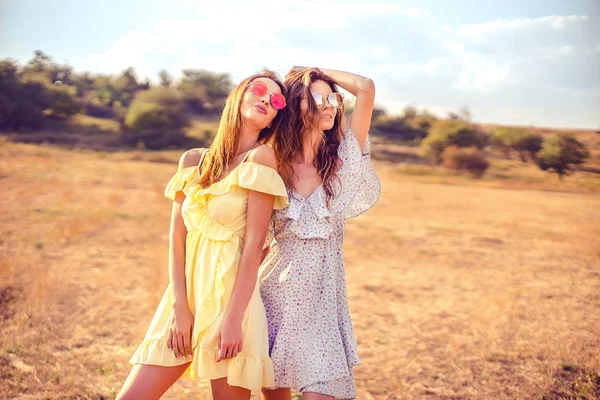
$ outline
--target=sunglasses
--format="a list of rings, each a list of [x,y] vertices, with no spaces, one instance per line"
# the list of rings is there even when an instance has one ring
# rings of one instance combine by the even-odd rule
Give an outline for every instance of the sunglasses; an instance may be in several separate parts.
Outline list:
[[[269,99],[270,103],[275,109],[280,110],[286,107],[286,99],[282,94],[278,93],[273,93],[269,91],[267,86],[265,82],[259,81],[254,81],[247,85],[251,90],[254,95],[258,97],[263,97],[266,93],[270,94]]]
[[[323,108],[325,104],[325,100],[335,109],[342,107],[344,98],[344,93],[338,93],[334,92],[325,97],[319,93],[311,92],[312,95],[318,109]]]

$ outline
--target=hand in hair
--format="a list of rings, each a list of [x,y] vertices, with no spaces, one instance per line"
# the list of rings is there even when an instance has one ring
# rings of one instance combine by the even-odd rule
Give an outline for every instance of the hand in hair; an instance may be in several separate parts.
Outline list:
[[[287,75],[295,74],[297,73],[302,72],[309,68],[310,67],[298,66],[294,66],[288,71]]]

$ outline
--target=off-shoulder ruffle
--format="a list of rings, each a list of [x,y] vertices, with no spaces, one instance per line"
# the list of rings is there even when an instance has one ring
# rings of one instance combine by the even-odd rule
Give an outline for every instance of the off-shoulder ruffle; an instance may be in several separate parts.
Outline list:
[[[274,209],[279,210],[288,206],[288,198],[284,182],[276,170],[267,166],[249,161],[246,161],[237,166],[229,175],[220,181],[215,183],[207,188],[199,189],[193,193],[194,198],[210,195],[222,195],[228,192],[234,186],[236,186],[264,193],[275,195]]]
[[[177,192],[181,191],[187,196],[192,185],[198,176],[198,167],[186,167],[188,168],[183,168],[177,171],[177,173],[171,178],[166,187],[164,194],[168,199],[174,200],[176,196]]]

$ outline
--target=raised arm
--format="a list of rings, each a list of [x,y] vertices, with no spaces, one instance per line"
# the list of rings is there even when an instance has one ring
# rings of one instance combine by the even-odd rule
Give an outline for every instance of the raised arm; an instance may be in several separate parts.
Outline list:
[[[350,119],[350,127],[357,137],[361,150],[362,150],[366,141],[371,122],[371,118],[374,105],[375,91],[375,84],[371,79],[355,74],[349,72],[327,69],[320,69],[327,75],[336,81],[341,87],[355,96],[356,100],[355,106]]]
[[[355,134],[359,142],[361,149],[363,149],[369,131],[374,104],[375,94],[375,83],[370,79],[353,73],[330,69],[318,68],[324,73],[336,81],[338,85],[355,96],[356,100],[355,106],[350,119],[350,127]],[[293,67],[290,73],[299,72],[306,67]]]

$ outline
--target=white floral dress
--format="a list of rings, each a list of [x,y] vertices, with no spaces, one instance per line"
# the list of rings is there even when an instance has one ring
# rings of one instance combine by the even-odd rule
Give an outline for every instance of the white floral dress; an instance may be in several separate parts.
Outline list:
[[[325,190],[321,185],[306,199],[288,188],[289,208],[274,211],[272,225],[275,238],[260,270],[261,292],[268,319],[270,354],[275,368],[275,387],[290,387],[302,392],[314,392],[333,396],[338,399],[355,399],[355,389],[352,367],[360,363],[348,306],[342,248],[346,219],[358,216],[370,208],[378,200],[381,190],[380,183],[371,164],[369,139],[362,153],[355,135],[349,128],[345,133],[338,150],[342,164],[337,174],[339,180],[334,186],[336,195],[327,207]]]

